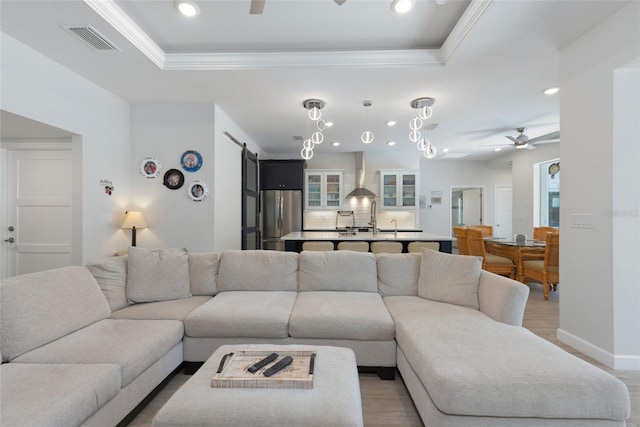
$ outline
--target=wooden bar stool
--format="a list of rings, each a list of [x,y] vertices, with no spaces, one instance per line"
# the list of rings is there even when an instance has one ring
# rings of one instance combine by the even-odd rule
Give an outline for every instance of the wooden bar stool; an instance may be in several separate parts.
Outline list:
[[[417,242],[410,242],[408,246],[408,252],[411,253],[422,253],[422,250],[426,248],[427,249],[431,249],[439,252],[440,246],[439,242],[419,242],[415,241]]]

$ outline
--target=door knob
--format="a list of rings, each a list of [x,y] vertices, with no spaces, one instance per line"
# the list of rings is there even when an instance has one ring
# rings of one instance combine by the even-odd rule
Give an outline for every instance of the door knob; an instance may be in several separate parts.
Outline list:
[[[6,242],[10,243],[14,243],[15,241],[16,240],[12,237],[9,238],[4,240]]]

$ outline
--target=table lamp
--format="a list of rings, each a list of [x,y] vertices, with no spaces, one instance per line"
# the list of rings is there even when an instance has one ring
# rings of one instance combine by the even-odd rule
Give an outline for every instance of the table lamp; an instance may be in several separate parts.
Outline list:
[[[124,221],[121,226],[122,229],[132,229],[132,242],[131,246],[136,246],[136,228],[146,228],[147,226],[142,214],[140,211],[126,211]]]

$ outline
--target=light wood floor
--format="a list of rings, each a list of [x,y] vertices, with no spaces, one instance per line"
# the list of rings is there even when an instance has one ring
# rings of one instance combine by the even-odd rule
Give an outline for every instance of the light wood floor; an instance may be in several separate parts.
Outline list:
[[[365,427],[417,427],[424,426],[410,397],[401,379],[397,376],[395,381],[382,381],[374,374],[360,374],[360,383]],[[577,356],[611,373],[623,381],[630,390],[631,398],[631,415],[627,422],[627,427],[640,427],[640,371],[615,371],[608,368],[558,341],[555,337],[559,322],[558,292],[551,292],[549,301],[543,301],[542,288],[538,285],[532,283],[530,297],[527,305],[523,325],[533,332]],[[149,404],[145,407],[129,425],[133,427],[144,427],[151,426],[152,420],[156,413],[170,397],[189,377],[180,372],[174,376],[171,380]]]

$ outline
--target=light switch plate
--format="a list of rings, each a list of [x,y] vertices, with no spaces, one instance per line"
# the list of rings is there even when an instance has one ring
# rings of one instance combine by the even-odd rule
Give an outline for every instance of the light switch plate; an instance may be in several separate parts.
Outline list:
[[[571,214],[571,228],[578,228],[593,229],[593,214],[587,213],[589,214]]]
[[[113,224],[112,216],[107,214],[103,214],[101,217],[101,224],[104,225],[108,225]]]

